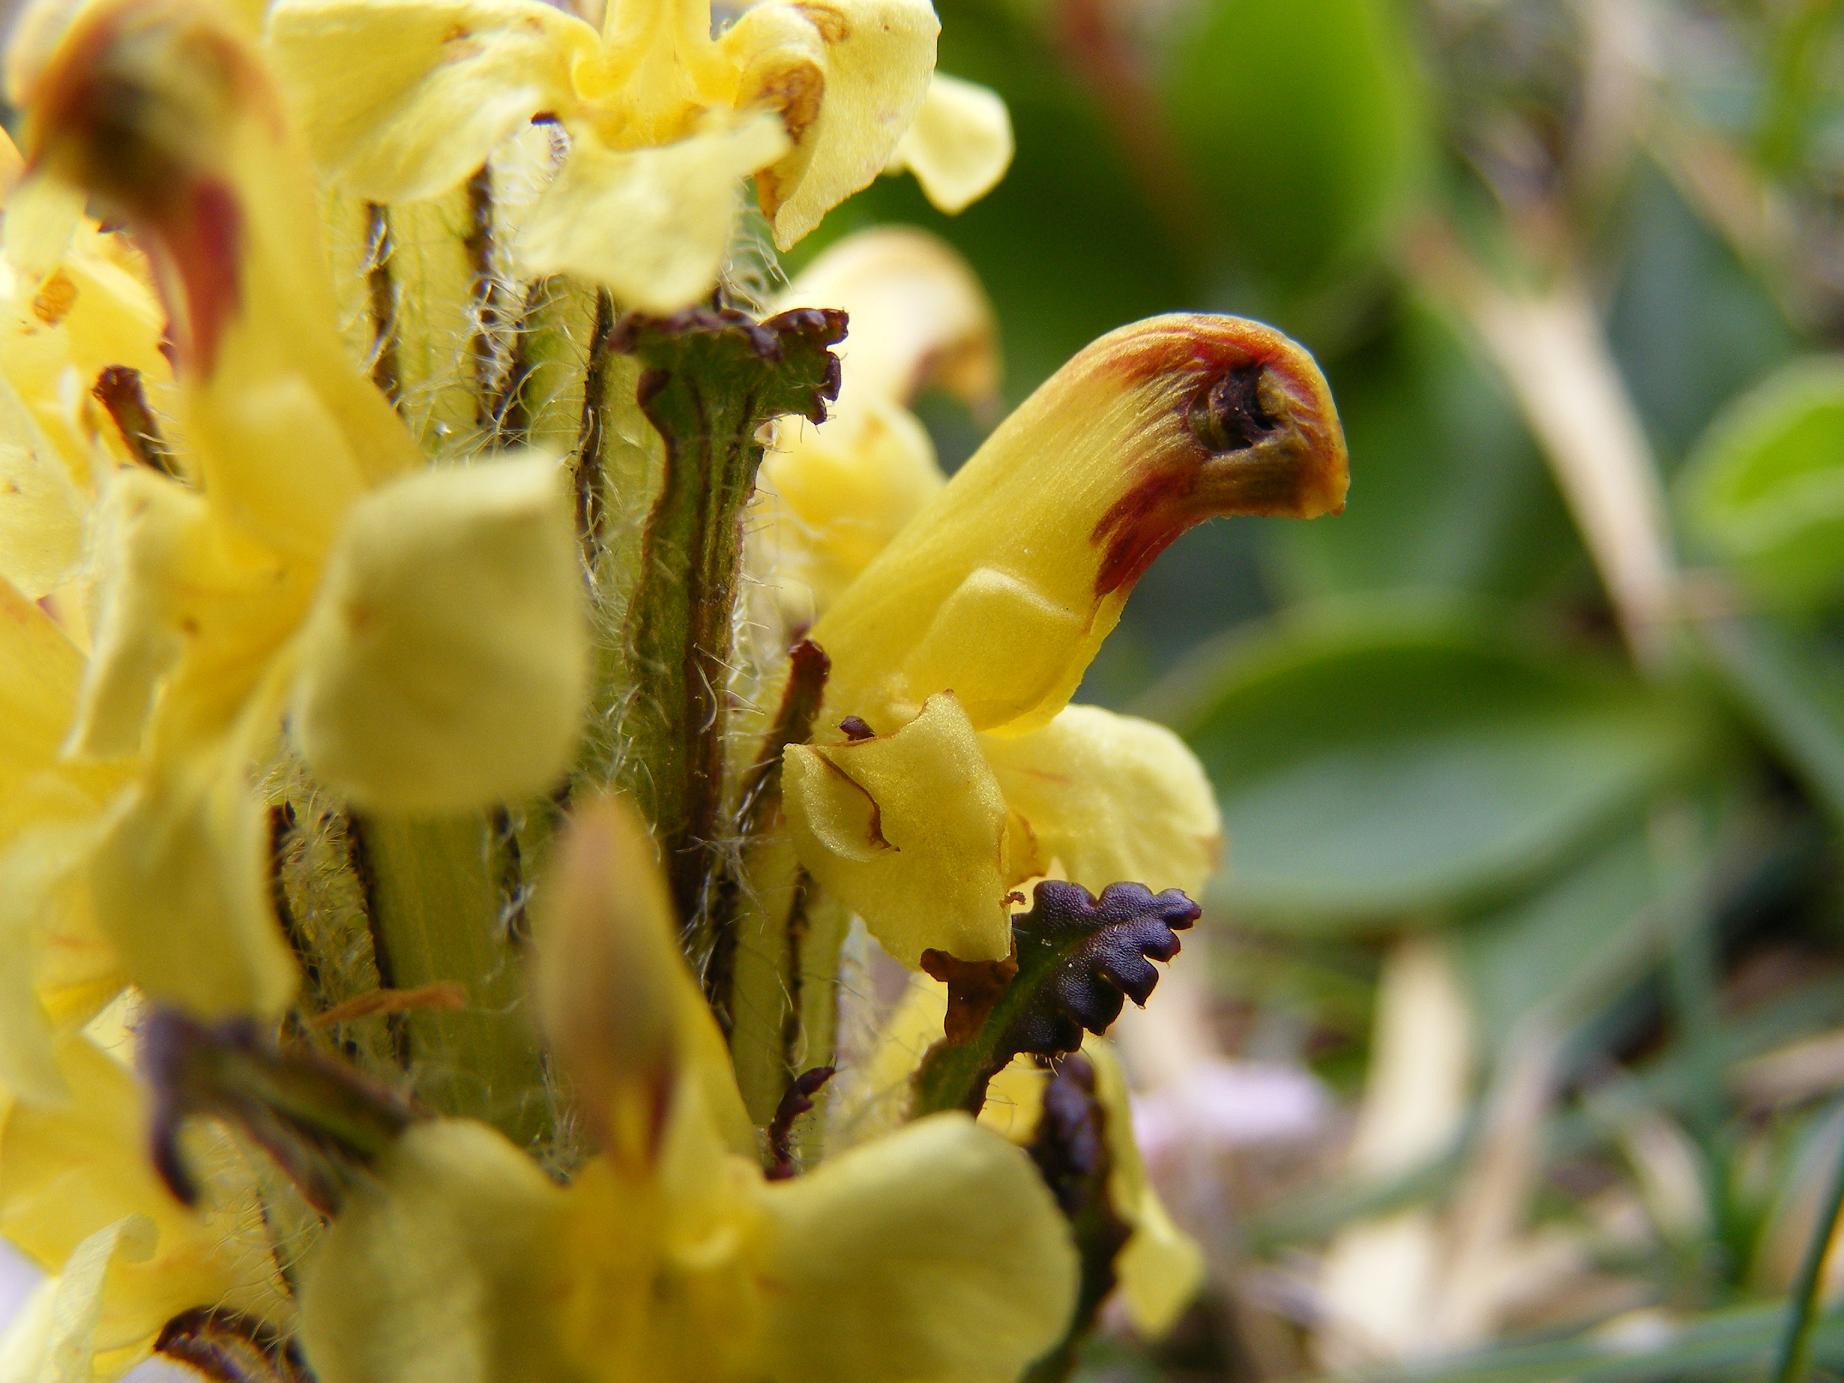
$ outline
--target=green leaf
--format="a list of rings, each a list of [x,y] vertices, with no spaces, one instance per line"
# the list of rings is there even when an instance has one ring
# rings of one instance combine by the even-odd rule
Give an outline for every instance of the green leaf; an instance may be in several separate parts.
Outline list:
[[[1387,332],[1359,353],[1336,362],[1332,379],[1350,450],[1359,467],[1354,502],[1336,522],[1274,525],[1265,534],[1290,593],[1302,596],[1450,587],[1477,594],[1523,595],[1572,576],[1586,580],[1587,561],[1544,463],[1498,376],[1475,355],[1450,318],[1411,297],[1398,302]],[[1192,617],[1192,605],[1183,603],[1181,617]],[[1247,541],[1239,530],[1229,541]]]
[[[1757,732],[1782,755],[1789,767],[1840,827],[1844,827],[1844,667],[1814,644],[1801,640],[1792,629],[1768,618],[1713,620],[1691,626],[1711,664]]]
[[[1267,275],[1305,282],[1337,262],[1373,249],[1404,208],[1427,165],[1427,119],[1417,61],[1396,6],[1381,0],[1320,0],[1309,9],[1259,0],[1229,0],[1198,8],[1200,23],[1193,33],[1175,35],[1163,88],[1168,119],[1193,174],[1234,250],[1233,261]]]
[[[1499,1053],[1519,1038],[1521,1020],[1541,1009],[1562,1025],[1580,1017],[1658,962],[1658,925],[1649,912],[1659,892],[1652,842],[1642,824],[1595,848],[1555,879],[1457,928],[1454,942],[1483,1038]]]
[[[1690,530],[1761,595],[1805,608],[1837,594],[1844,585],[1844,359],[1806,360],[1781,370],[1728,407],[1709,428],[1679,486],[1679,495]]]
[[[1358,928],[1476,902],[1541,873],[1594,831],[1616,819],[1695,756],[1707,734],[1697,709],[1640,683],[1618,668],[1516,637],[1480,611],[1456,607],[1346,608],[1334,614],[1271,629],[1234,647],[1202,678],[1189,706],[1167,714],[1196,749],[1221,793],[1228,847],[1227,882],[1217,897],[1239,920],[1320,929]]]

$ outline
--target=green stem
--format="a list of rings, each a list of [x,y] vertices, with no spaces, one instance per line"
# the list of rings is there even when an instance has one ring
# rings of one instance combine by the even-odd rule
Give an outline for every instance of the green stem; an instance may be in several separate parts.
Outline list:
[[[523,1146],[539,1144],[552,1132],[552,1115],[536,1038],[524,1010],[524,966],[507,924],[505,838],[486,814],[423,819],[371,818],[353,822],[356,861],[366,895],[381,981],[387,987],[409,989],[444,981],[459,983],[467,992],[467,1004],[456,1010],[417,1010],[401,1015],[414,1090],[419,1099],[440,1113],[483,1119]]]
[[[1836,1167],[1793,1284],[1791,1304],[1776,1356],[1773,1383],[1799,1383],[1807,1377],[1814,1328],[1817,1320],[1817,1302],[1828,1256],[1844,1206],[1844,1143],[1841,1143]],[[1844,1118],[1844,1103],[1839,1103],[1839,1115]]]
[[[633,686],[620,729],[624,754],[617,771],[655,827],[679,915],[694,927],[694,948],[709,953],[713,943],[706,920],[713,884],[721,872],[724,753],[732,665],[734,612],[742,554],[742,519],[764,451],[759,434],[766,422],[790,412],[818,421],[837,386],[837,361],[825,348],[843,336],[843,314],[801,311],[757,323],[735,313],[693,311],[665,320],[631,318],[618,330],[619,346],[643,364],[637,402],[665,444],[663,474],[642,542],[642,568],[625,624]]]

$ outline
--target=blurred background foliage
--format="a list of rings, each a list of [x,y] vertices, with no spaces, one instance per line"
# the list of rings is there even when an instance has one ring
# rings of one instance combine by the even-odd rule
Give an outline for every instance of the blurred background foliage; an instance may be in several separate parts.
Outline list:
[[[1167,1342],[1103,1341],[1087,1364],[1093,1379],[1341,1377],[1500,1380],[1844,1377],[1844,1253],[1822,1262],[1844,1145],[1844,936],[1839,845],[1844,816],[1844,134],[1844,3],[1820,0],[943,0],[942,68],[1001,90],[1017,124],[1018,162],[993,196],[950,221],[895,178],[846,203],[799,257],[862,224],[928,225],[968,255],[996,300],[1014,401],[1095,334],[1164,309],[1223,309],[1272,321],[1311,346],[1331,378],[1350,437],[1354,483],[1346,515],[1309,526],[1240,521],[1194,531],[1147,576],[1083,694],[1178,726],[1219,784],[1229,840],[1209,919],[1128,1044],[1143,1087],[1142,1132],[1175,1212],[1206,1244],[1211,1290]],[[989,423],[941,402],[924,408],[946,460],[966,455]]]

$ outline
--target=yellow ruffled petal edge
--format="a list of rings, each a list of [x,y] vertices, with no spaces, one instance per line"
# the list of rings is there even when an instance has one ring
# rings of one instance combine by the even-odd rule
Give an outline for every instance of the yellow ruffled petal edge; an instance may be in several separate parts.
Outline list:
[[[751,115],[711,117],[699,131],[675,143],[634,150],[613,150],[586,133],[578,136],[557,180],[543,193],[524,224],[513,253],[524,271],[532,276],[570,272],[606,285],[626,304],[652,313],[668,313],[705,298],[716,283],[733,235],[742,178],[776,159],[789,145],[779,121],[766,112]]]
[[[322,168],[345,191],[379,202],[403,202],[432,197],[457,185],[479,168],[498,140],[539,112],[565,107],[572,99],[571,62],[600,48],[594,29],[556,7],[525,0],[282,0],[271,9],[266,38],[285,93]]]
[[[1175,733],[1150,721],[1072,703],[1040,730],[1013,737],[988,737],[983,745],[1008,807],[1028,821],[1039,854],[1053,873],[1098,893],[1109,884],[1124,881],[1142,882],[1155,892],[1174,887],[1196,897],[1215,867],[1221,848],[1221,821],[1215,795],[1194,754]]]
[[[760,1361],[762,1375],[821,1383],[1009,1383],[1060,1339],[1074,1304],[1078,1268],[1067,1226],[1037,1171],[1024,1152],[960,1114],[933,1115],[831,1160],[809,1175],[767,1187],[763,1199],[771,1224],[759,1269],[779,1304],[766,1323]]]
[[[742,67],[740,104],[766,103],[778,108],[792,143],[791,151],[758,174],[758,194],[780,249],[788,249],[814,228],[829,209],[870,182],[885,168],[901,136],[920,110],[933,66],[939,24],[928,0],[841,0],[837,3],[761,5],[747,11],[719,43]]]
[[[957,214],[990,191],[1009,169],[1015,149],[1010,117],[1002,98],[985,87],[938,72],[933,75],[926,98],[914,122],[898,146],[890,165],[891,172],[906,168],[913,172],[932,205],[948,214]]]
[[[964,960],[999,960],[1009,953],[1012,938],[1006,896],[1017,871],[1005,804],[968,718],[951,692],[931,697],[912,720],[887,733],[854,742],[789,747],[784,760],[784,802],[800,861],[826,890],[862,917],[873,936],[898,960],[914,969],[924,949],[941,949]]]

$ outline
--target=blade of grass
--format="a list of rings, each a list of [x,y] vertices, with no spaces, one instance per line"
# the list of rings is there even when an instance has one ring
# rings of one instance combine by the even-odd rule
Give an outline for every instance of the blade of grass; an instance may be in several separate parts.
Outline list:
[[[1817,1302],[1824,1276],[1824,1270],[1844,1203],[1844,1154],[1840,1154],[1826,1199],[1821,1208],[1795,1280],[1772,1375],[1773,1383],[1798,1383],[1807,1376],[1817,1321]]]

